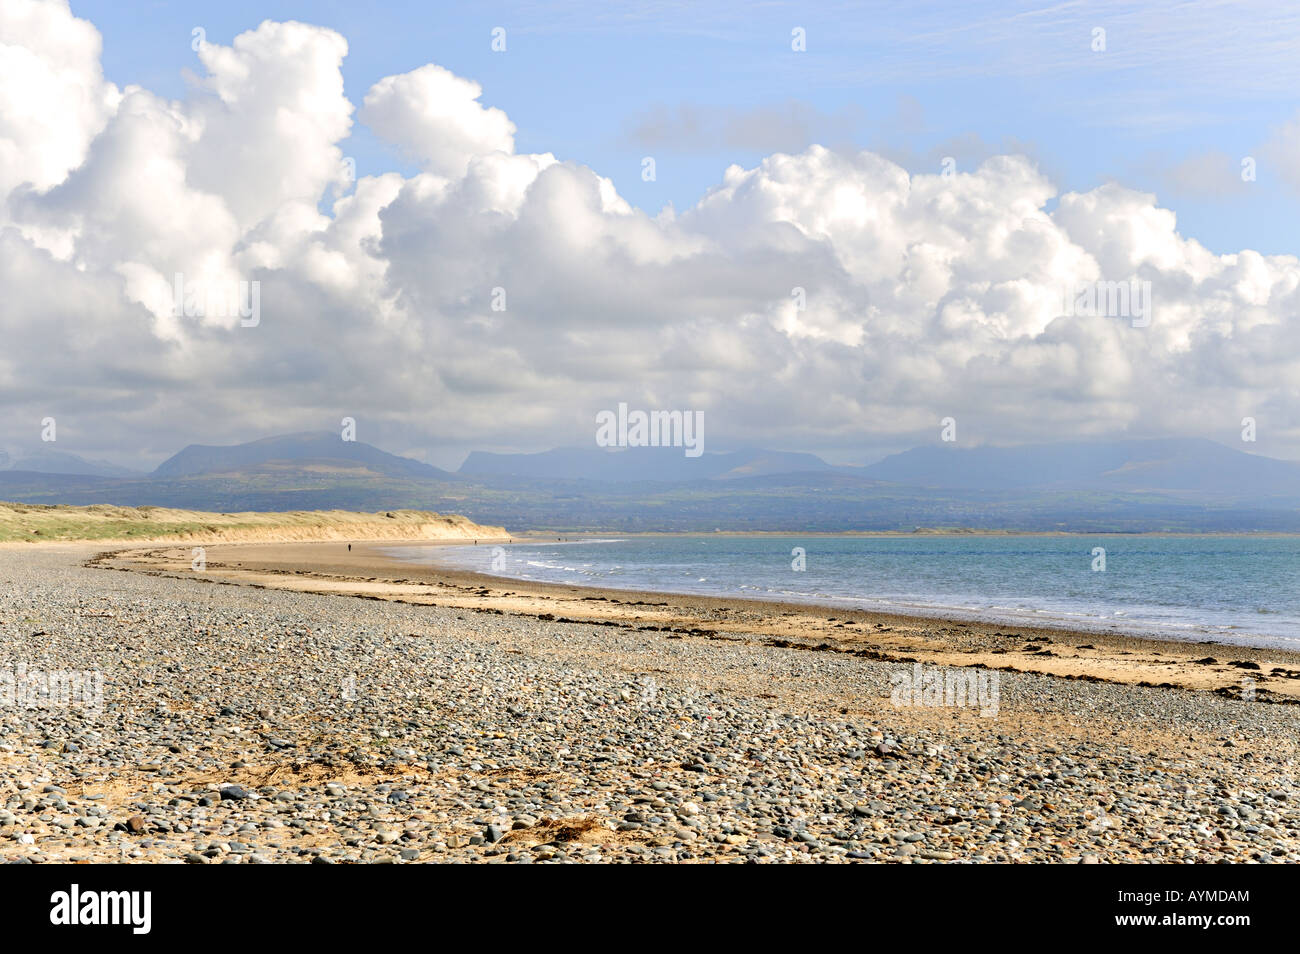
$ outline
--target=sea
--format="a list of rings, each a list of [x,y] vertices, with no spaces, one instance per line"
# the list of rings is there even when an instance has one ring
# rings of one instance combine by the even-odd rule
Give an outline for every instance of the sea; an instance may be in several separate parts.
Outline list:
[[[532,540],[507,545],[396,547],[387,550],[398,559],[490,574],[513,579],[646,591],[784,601],[1017,625],[1031,625],[1300,650],[1300,537],[1263,535],[737,535],[715,534]]]

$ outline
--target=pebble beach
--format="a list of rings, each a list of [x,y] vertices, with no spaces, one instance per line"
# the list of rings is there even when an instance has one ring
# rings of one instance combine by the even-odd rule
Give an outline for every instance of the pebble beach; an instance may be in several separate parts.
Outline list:
[[[571,863],[575,862],[882,863],[1041,862],[1282,863],[1300,860],[1299,707],[1187,690],[1004,671],[995,718],[970,707],[894,706],[890,687],[901,663],[852,653],[810,652],[746,636],[744,629],[672,632],[611,619],[574,622],[543,614],[413,603],[89,565],[104,545],[0,547],[0,670],[96,672],[103,697],[69,704],[34,698],[0,705],[0,858],[7,862],[276,863]]]

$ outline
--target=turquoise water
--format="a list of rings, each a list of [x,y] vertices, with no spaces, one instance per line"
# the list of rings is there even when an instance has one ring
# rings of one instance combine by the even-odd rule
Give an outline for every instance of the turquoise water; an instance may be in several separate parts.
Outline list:
[[[431,562],[519,579],[628,589],[786,600],[927,615],[1107,631],[1300,649],[1300,538],[1273,536],[996,536],[834,537],[700,535],[675,537],[642,537],[470,547],[391,548],[390,553],[408,561]],[[792,569],[796,546],[806,550],[804,571]],[[1093,570],[1096,547],[1105,548],[1105,571]]]

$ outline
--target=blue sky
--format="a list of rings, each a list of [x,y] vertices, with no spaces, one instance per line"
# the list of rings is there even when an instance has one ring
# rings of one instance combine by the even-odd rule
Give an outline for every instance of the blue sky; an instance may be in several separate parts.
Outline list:
[[[1300,458],[1300,55],[1300,4],[1151,1],[1147,3],[609,4],[349,5],[282,1],[184,4],[49,0],[0,6],[0,275],[10,288],[0,398],[10,400],[6,440],[19,447],[49,415],[72,451],[121,463],[154,463],[190,442],[231,443],[358,420],[367,442],[452,467],[471,450],[526,451],[591,444],[594,414],[617,406],[706,412],[710,451],[752,446],[811,451],[847,464],[939,440],[939,422],[955,414],[972,445],[1196,435],[1272,456]],[[246,326],[215,305],[242,287],[261,289],[266,320]],[[1107,314],[1067,307],[1080,286],[1107,283]],[[1145,291],[1142,317],[1127,314],[1115,283]],[[350,156],[360,177],[344,190],[341,158]],[[184,308],[175,306],[176,275],[188,286]],[[493,28],[505,29],[506,51],[492,50]],[[1258,421],[1258,444],[1243,436],[1246,419]],[[642,179],[643,158],[656,160],[655,181]]]
[[[573,4],[485,3],[461,6],[422,3],[246,2],[183,4],[121,0],[72,0],[74,14],[92,20],[103,35],[106,78],[179,98],[186,89],[185,73],[198,68],[190,31],[202,26],[210,42],[225,44],[265,19],[306,21],[337,29],[350,43],[344,70],[348,96],[357,106],[376,79],[434,62],[483,85],[482,103],[503,109],[517,126],[517,148],[581,162],[613,180],[623,196],[648,211],[693,205],[732,162],[750,166],[772,151],[797,151],[811,142],[880,151],[914,171],[934,172],[944,155],[968,169],[989,153],[1020,152],[1033,156],[1061,190],[1084,190],[1109,180],[1153,192],[1178,215],[1179,230],[1219,253],[1251,248],[1267,253],[1299,253],[1296,157],[1287,183],[1284,158],[1266,148],[1277,128],[1297,114],[1300,62],[1293,45],[1300,7],[1261,3],[863,4],[600,4],[598,12]],[[357,123],[346,146],[361,175],[410,167]],[[1257,161],[1257,181],[1241,183],[1238,164],[1249,155]],[[657,180],[642,182],[641,159],[655,157]],[[506,29],[506,52],[490,50],[491,30]],[[806,30],[807,52],[791,51],[791,30]],[[1095,28],[1106,29],[1106,51],[1091,50]]]

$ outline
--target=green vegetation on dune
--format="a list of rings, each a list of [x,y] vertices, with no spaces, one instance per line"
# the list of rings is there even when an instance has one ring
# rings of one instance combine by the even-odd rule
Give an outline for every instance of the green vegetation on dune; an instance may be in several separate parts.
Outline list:
[[[464,517],[419,510],[401,510],[367,513],[336,510],[314,511],[219,513],[149,506],[127,507],[108,505],[77,506],[0,503],[0,542],[131,540],[194,540],[206,538],[221,540],[248,540],[277,537],[301,539],[470,537],[480,533],[485,539],[505,534],[500,528],[478,526]]]

